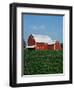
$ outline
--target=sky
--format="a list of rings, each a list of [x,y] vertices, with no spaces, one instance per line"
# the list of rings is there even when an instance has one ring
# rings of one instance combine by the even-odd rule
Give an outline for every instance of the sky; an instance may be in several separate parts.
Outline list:
[[[63,43],[63,16],[53,15],[41,15],[27,14],[23,14],[22,17],[23,22],[22,20],[22,22],[23,26],[22,24],[23,30],[23,38],[25,42],[26,40],[26,44],[28,39],[28,38],[30,34],[36,34],[47,35],[53,40],[57,40],[62,43]]]

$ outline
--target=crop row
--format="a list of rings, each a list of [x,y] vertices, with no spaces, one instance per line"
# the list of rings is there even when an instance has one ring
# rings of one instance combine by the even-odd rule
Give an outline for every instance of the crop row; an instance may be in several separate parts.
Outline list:
[[[33,51],[25,50],[24,51],[24,73],[25,75],[40,74],[52,74],[59,73],[63,73],[63,52],[61,51],[39,51],[31,50]]]

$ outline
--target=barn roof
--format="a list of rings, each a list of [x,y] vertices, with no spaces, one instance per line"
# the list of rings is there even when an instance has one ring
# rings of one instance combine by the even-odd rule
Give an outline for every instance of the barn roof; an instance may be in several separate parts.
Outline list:
[[[44,43],[53,44],[56,42],[52,42],[54,41],[47,35],[34,34],[32,34],[32,35],[36,42]]]

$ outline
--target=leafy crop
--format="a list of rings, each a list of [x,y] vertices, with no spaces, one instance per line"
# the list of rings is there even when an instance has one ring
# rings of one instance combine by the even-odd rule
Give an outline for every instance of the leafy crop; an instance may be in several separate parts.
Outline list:
[[[56,51],[42,50],[43,51],[39,50],[30,50],[24,49],[24,75],[28,75],[39,74],[50,74],[63,73],[63,51]]]

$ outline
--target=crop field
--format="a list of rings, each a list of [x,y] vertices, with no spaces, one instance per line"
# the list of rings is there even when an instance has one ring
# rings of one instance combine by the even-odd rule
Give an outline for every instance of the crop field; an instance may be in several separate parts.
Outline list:
[[[63,73],[63,51],[51,51],[47,50],[49,51],[45,50],[41,50],[43,51],[37,50],[30,50],[24,49],[24,75],[28,75],[43,74],[52,74]]]

